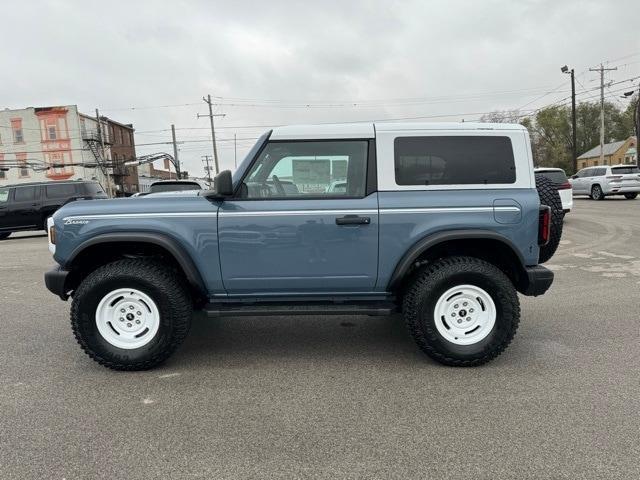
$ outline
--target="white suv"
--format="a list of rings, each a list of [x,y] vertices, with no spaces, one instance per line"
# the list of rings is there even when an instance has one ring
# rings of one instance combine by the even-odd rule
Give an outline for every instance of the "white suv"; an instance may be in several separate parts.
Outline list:
[[[581,194],[588,195],[595,200],[602,200],[605,196],[614,195],[623,195],[628,199],[635,199],[640,191],[640,169],[635,165],[616,165],[614,166],[599,166],[586,168],[579,171],[569,180],[573,188],[574,194]]]

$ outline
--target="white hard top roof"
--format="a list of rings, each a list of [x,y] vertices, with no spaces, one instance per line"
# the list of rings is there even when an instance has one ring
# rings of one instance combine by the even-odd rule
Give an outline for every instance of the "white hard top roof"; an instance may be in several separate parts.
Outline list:
[[[404,122],[400,123],[392,122],[363,122],[359,123],[348,123],[282,126],[274,127],[270,139],[316,139],[339,138],[375,138],[375,131],[382,132],[421,130],[429,131],[446,130],[511,130],[525,130],[524,126],[517,124],[468,122],[447,122],[443,123],[429,122]]]

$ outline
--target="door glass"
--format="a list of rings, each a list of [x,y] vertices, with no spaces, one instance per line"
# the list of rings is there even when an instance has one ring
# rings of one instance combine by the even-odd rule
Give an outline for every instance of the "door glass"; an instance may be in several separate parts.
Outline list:
[[[242,198],[266,198],[307,197],[311,198],[340,197],[362,198],[365,194],[368,144],[367,140],[338,140],[326,141],[272,142],[268,144],[252,167],[244,181]]]
[[[15,202],[26,201],[30,201],[35,200],[36,187],[20,187],[15,189],[14,198]]]

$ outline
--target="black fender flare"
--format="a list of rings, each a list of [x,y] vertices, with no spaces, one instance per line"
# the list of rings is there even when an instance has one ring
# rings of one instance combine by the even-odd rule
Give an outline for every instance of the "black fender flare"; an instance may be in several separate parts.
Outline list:
[[[165,234],[150,232],[117,232],[97,235],[89,239],[82,243],[74,249],[66,261],[64,266],[71,265],[76,257],[89,247],[100,244],[107,243],[121,242],[138,243],[147,243],[156,245],[168,251],[174,258],[182,269],[189,284],[205,297],[207,296],[207,290],[203,279],[192,258],[176,240]]]
[[[387,290],[391,291],[401,283],[402,279],[422,253],[435,246],[446,241],[470,239],[483,239],[496,240],[504,244],[514,252],[520,261],[521,267],[524,271],[525,265],[524,258],[513,242],[508,238],[503,235],[491,230],[473,229],[461,229],[457,230],[449,230],[436,232],[428,235],[420,239],[409,248],[398,262],[388,283]]]

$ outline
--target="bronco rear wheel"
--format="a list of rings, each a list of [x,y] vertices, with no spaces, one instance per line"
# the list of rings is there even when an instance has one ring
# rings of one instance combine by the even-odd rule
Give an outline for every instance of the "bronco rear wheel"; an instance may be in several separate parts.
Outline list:
[[[151,368],[165,361],[176,349],[185,338],[189,330],[192,312],[192,303],[189,294],[173,270],[154,260],[136,259],[124,259],[102,266],[86,277],[73,295],[71,314],[72,329],[79,344],[91,358],[102,365],[115,370],[142,370]]]
[[[625,193],[624,195],[626,199],[633,199],[637,198],[638,194],[639,193]]]
[[[424,266],[416,275],[403,298],[403,312],[408,329],[422,351],[440,363],[451,366],[476,366],[487,362],[501,354],[511,341],[518,327],[520,311],[517,293],[510,279],[497,267],[483,260],[472,257],[448,257]]]

